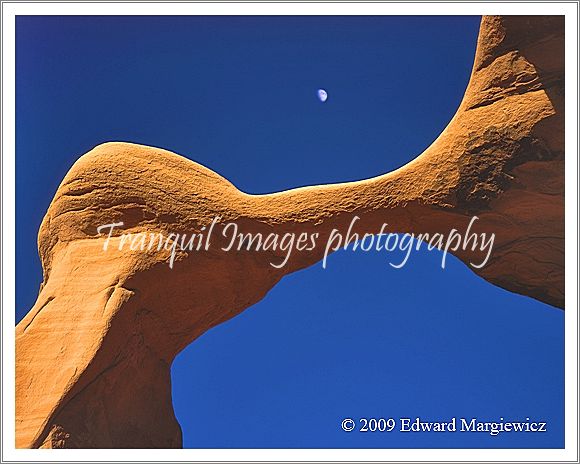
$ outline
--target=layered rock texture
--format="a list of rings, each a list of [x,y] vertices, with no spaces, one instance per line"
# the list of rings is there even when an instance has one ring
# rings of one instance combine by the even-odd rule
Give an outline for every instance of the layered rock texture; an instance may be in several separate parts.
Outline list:
[[[465,229],[472,215],[478,215],[477,232],[495,233],[496,240],[489,264],[476,272],[491,283],[563,309],[564,300],[564,17],[483,17],[471,79],[461,105],[446,129],[424,153],[394,172],[359,182],[308,187],[266,195],[248,195],[209,169],[176,154],[161,149],[125,143],[107,143],[96,147],[77,161],[61,183],[40,227],[38,245],[45,277],[36,304],[16,328],[16,447],[48,448],[181,447],[181,431],[171,406],[170,367],[175,355],[204,332],[256,303],[285,275],[320,261],[324,248],[293,253],[287,265],[278,269],[269,264],[282,261],[284,252],[221,252],[218,241],[206,252],[179,252],[172,270],[168,265],[169,251],[144,253],[118,248],[119,237],[115,233],[106,252],[102,251],[106,235],[96,232],[99,225],[123,221],[122,232],[192,233],[208,226],[217,215],[221,224],[234,221],[246,232],[318,232],[323,242],[333,228],[345,228],[355,214],[361,218],[354,231],[376,233],[385,221],[397,232],[431,233]],[[468,263],[474,256],[473,252],[460,251],[458,257]]]

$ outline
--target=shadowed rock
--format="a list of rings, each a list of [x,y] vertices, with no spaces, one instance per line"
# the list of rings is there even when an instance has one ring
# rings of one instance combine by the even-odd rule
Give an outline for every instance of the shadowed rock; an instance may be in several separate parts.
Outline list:
[[[489,264],[475,272],[493,284],[562,308],[564,304],[564,17],[483,17],[472,75],[462,103],[446,129],[423,154],[394,172],[359,182],[308,187],[267,195],[247,195],[211,170],[166,150],[125,143],[104,143],[84,155],[72,167],[55,194],[40,229],[38,243],[45,277],[36,304],[16,328],[16,447],[80,448],[139,447],[181,447],[181,429],[175,418],[171,402],[170,367],[175,355],[208,329],[232,317],[261,299],[285,275],[320,261],[325,247],[293,253],[286,265],[278,269],[269,264],[283,261],[285,252],[221,252],[219,228],[234,220],[245,233],[317,232],[323,244],[333,228],[345,230],[355,214],[360,217],[353,232],[376,234],[383,223],[389,223],[389,231],[420,233],[447,232],[453,228],[464,231],[474,213],[479,217],[476,230],[497,235]],[[168,265],[170,251],[143,253],[118,248],[119,237],[115,235],[104,253],[105,235],[96,232],[99,225],[123,222],[122,232],[192,233],[201,231],[217,216],[221,217],[209,251],[178,254],[172,270]],[[460,251],[455,254],[465,262],[482,260],[475,252]]]

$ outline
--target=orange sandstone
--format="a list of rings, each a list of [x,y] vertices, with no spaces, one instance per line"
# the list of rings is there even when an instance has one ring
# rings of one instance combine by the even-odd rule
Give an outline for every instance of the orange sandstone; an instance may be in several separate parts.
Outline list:
[[[493,284],[562,308],[564,303],[564,17],[483,17],[472,75],[462,103],[449,125],[425,152],[400,169],[372,179],[342,184],[307,187],[266,195],[247,195],[211,170],[166,150],[125,143],[106,143],[91,150],[76,162],[59,186],[39,231],[38,245],[45,277],[36,304],[16,328],[16,447],[46,448],[181,447],[181,429],[175,418],[171,402],[170,367],[176,354],[208,329],[227,320],[261,299],[285,275],[318,262],[325,248],[293,253],[286,266],[276,269],[268,263],[282,261],[284,252],[221,252],[217,245],[193,257],[180,251],[172,270],[167,264],[168,252],[140,253],[114,248],[120,237],[114,237],[108,252],[103,252],[104,235],[96,232],[99,225],[123,221],[123,232],[159,231],[188,233],[199,231],[219,215],[222,223],[234,221],[247,232],[319,232],[322,242],[332,229],[346,227],[354,215],[361,217],[355,231],[376,233],[385,221],[399,232],[428,233],[464,229],[474,213],[478,215],[477,231],[497,234],[489,265],[474,271]],[[459,251],[456,256],[468,263],[474,254]]]

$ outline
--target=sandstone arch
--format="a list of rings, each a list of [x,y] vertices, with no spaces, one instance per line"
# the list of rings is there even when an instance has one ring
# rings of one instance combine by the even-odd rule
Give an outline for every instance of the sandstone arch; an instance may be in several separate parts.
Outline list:
[[[245,230],[257,232],[317,230],[323,237],[333,228],[347,225],[354,214],[361,216],[357,231],[374,233],[384,221],[397,226],[399,232],[432,232],[464,227],[474,213],[480,217],[480,229],[497,234],[493,261],[477,273],[492,283],[562,308],[564,304],[564,83],[564,17],[483,17],[473,71],[464,99],[448,127],[422,155],[394,172],[359,182],[302,188],[268,195],[247,195],[210,170],[166,150],[125,143],[109,143],[98,146],[77,161],[59,187],[40,228],[38,244],[45,276],[37,302],[16,328],[16,447],[181,447],[181,431],[172,411],[169,371],[174,356],[203,332],[239,313],[257,301],[286,274],[311,265],[321,258],[322,250],[294,254],[287,266],[278,270],[269,265],[271,254],[209,252],[191,259],[182,253],[172,270],[167,265],[167,253],[135,254],[127,250],[102,253],[103,237],[96,232],[96,226],[123,220],[125,231],[158,230],[192,232],[208,225],[215,216],[244,225]],[[470,254],[458,253],[459,259],[470,260]]]

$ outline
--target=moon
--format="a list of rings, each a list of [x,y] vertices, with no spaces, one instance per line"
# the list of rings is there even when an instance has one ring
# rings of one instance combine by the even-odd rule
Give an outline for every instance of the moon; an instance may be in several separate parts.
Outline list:
[[[326,90],[322,89],[318,89],[317,92],[318,99],[322,102],[326,102],[326,101],[328,98],[328,94]]]

